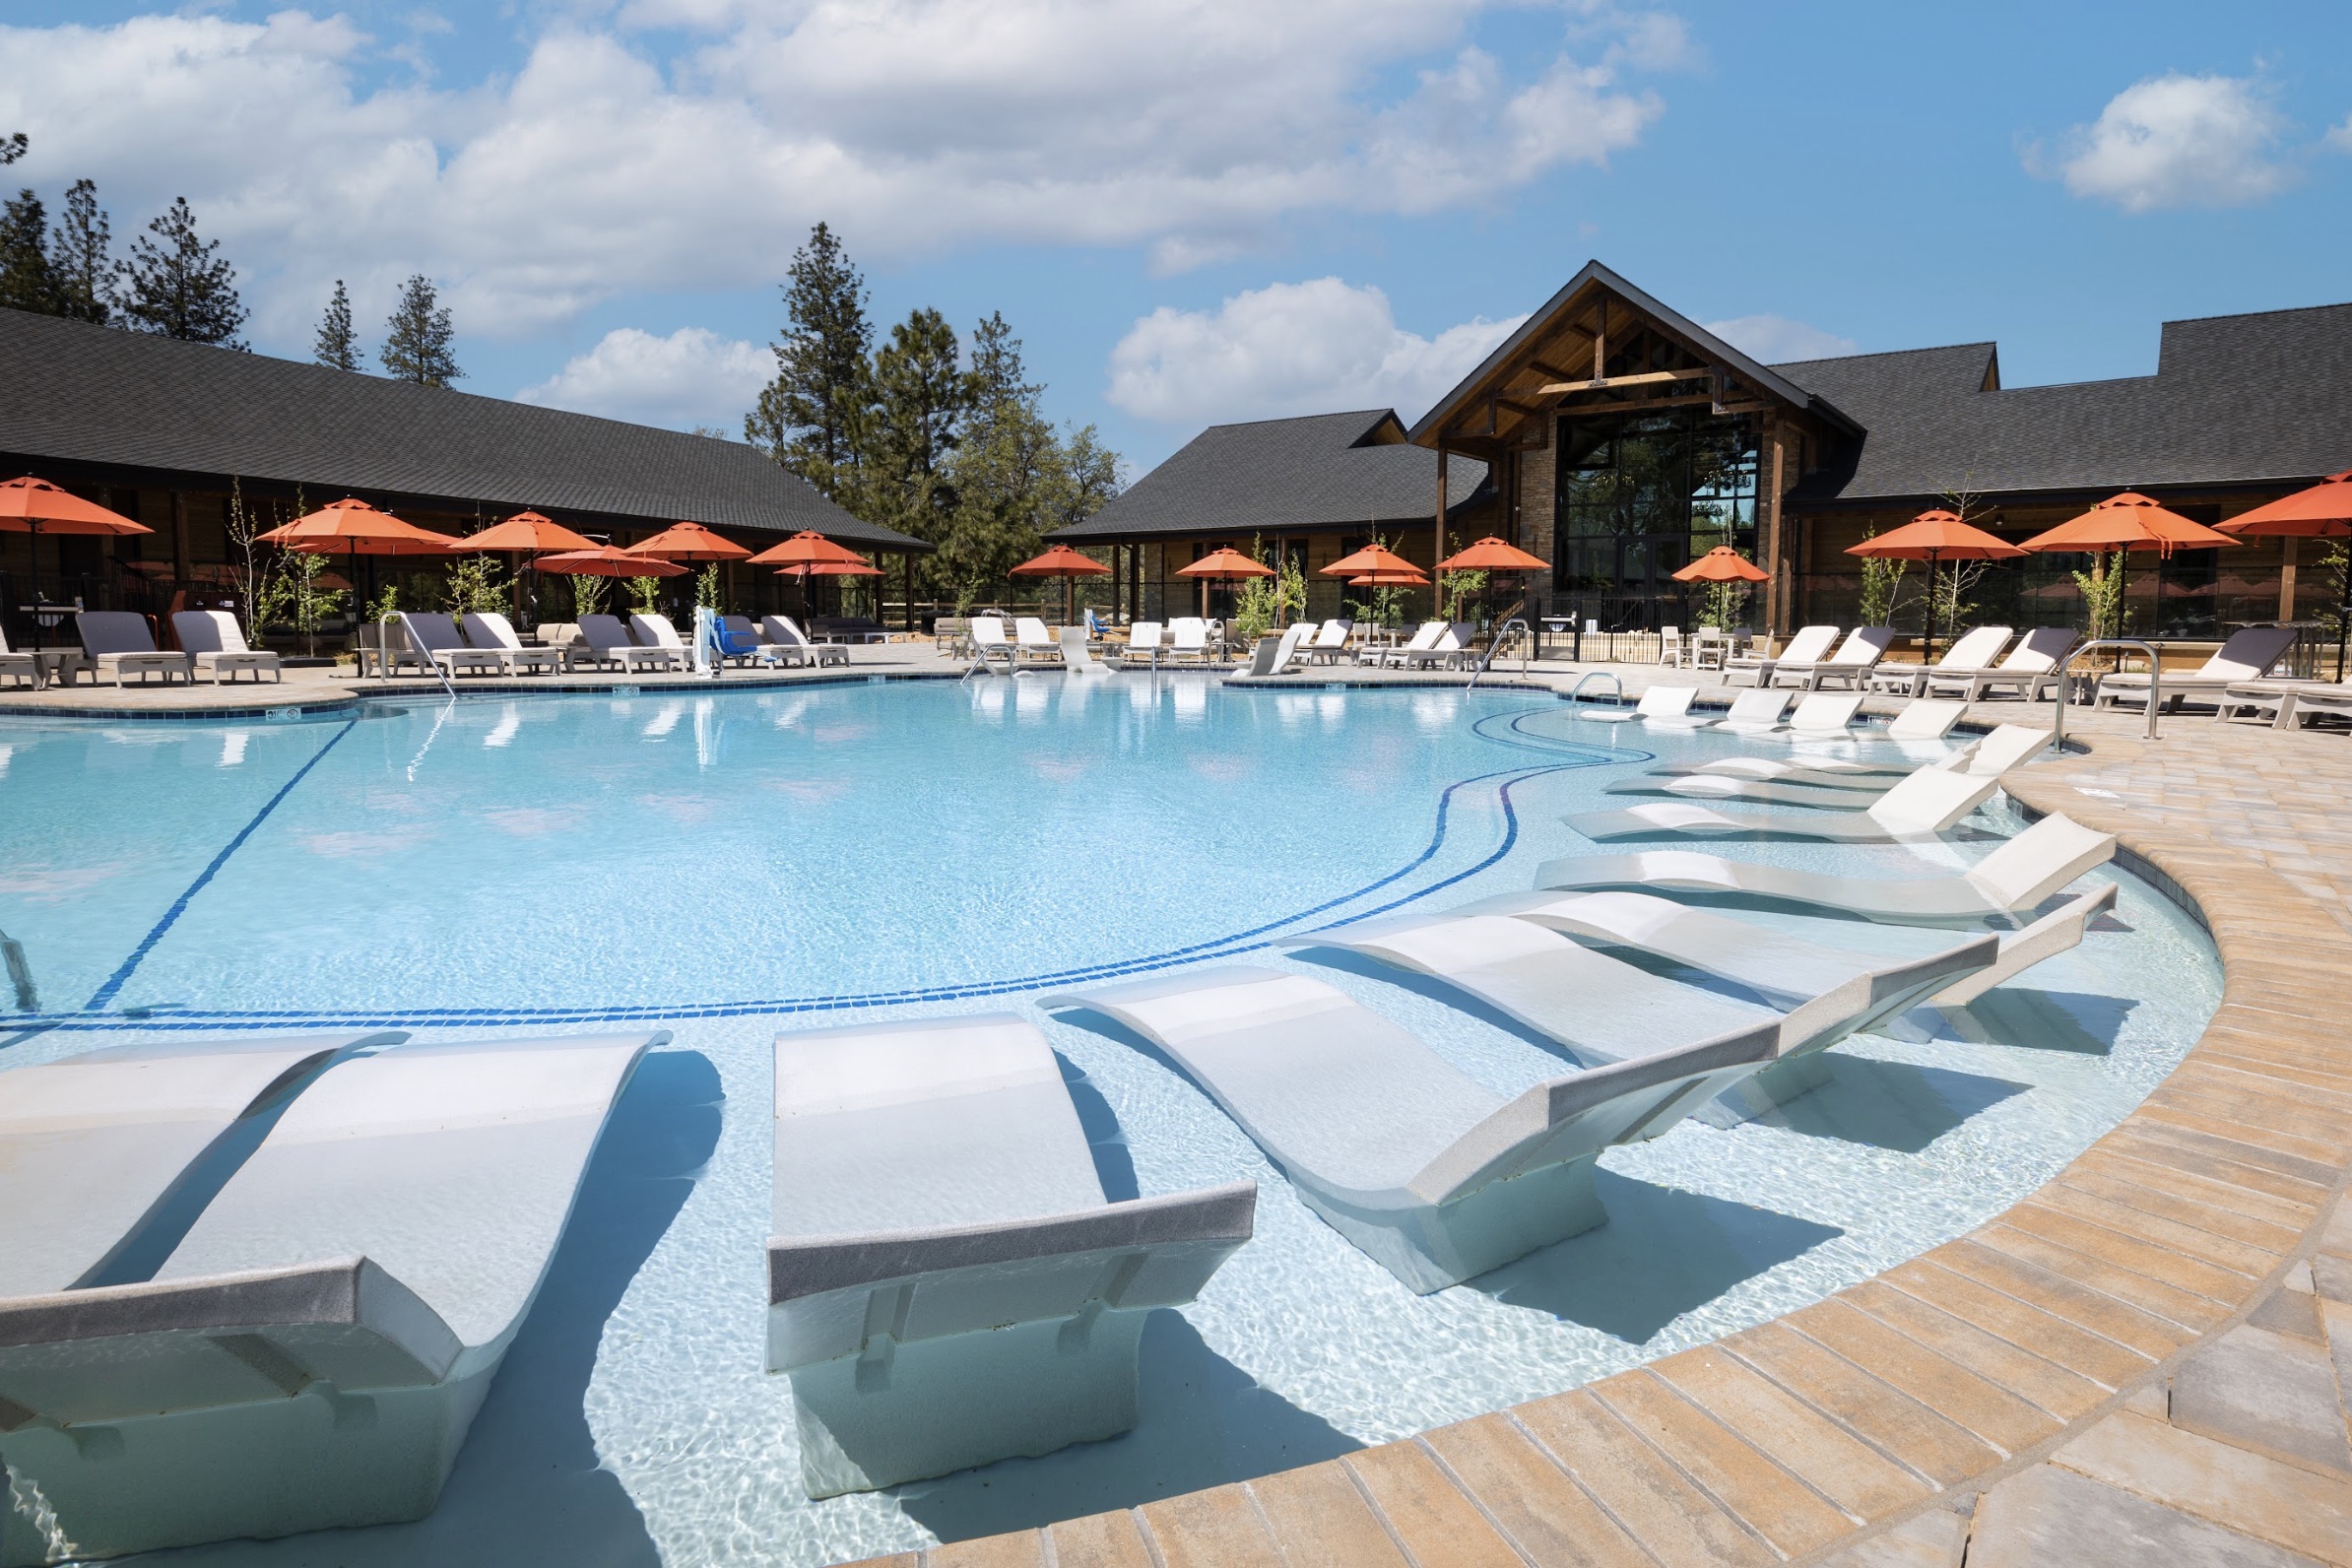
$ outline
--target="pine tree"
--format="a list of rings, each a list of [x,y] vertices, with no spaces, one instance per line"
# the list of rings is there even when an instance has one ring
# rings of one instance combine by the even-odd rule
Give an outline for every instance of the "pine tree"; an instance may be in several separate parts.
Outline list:
[[[827,226],[820,222],[794,255],[783,291],[789,324],[782,341],[773,346],[779,371],[745,424],[746,438],[838,502],[854,507],[862,501],[859,464],[874,397],[869,354],[873,332],[866,316],[867,295],[862,278]]]
[[[26,188],[0,208],[0,306],[48,315],[61,314],[59,296],[46,252],[46,218],[44,205],[33,191]]]
[[[348,293],[344,281],[338,279],[317,332],[314,347],[314,359],[320,364],[348,371],[360,369],[361,356],[358,348]]]
[[[424,275],[415,275],[405,284],[399,303],[388,321],[389,332],[378,359],[392,376],[426,386],[445,387],[463,375],[450,351],[453,329],[449,309],[438,305],[435,286]]]
[[[967,407],[968,384],[959,364],[959,345],[953,328],[937,309],[922,308],[894,328],[874,361],[874,410],[864,464],[873,519],[934,543],[945,537],[952,522],[956,499],[947,470],[960,439],[960,425]]]
[[[20,131],[0,140],[0,166],[7,166],[19,161],[29,151],[29,140],[26,134]]]
[[[234,267],[218,256],[219,242],[199,239],[193,215],[184,197],[176,197],[168,210],[148,225],[148,234],[132,241],[130,260],[116,264],[121,311],[132,328],[191,342],[245,348],[234,336],[247,315],[236,291]]]
[[[77,180],[67,193],[63,215],[52,233],[49,248],[50,271],[63,316],[103,325],[114,315],[114,284],[109,258],[110,225],[106,213],[97,204],[94,182],[88,178]]]
[[[958,503],[950,532],[938,551],[938,567],[945,579],[960,588],[977,589],[1007,580],[1011,566],[1036,553],[1043,530],[1055,525],[1049,504],[1062,457],[1052,426],[1041,413],[1042,386],[1026,382],[1020,345],[1000,313],[993,313],[975,329],[966,385],[970,411],[951,471]]]

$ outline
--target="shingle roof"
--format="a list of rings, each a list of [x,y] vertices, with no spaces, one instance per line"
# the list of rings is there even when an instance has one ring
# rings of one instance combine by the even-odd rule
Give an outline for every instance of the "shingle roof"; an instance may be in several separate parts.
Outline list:
[[[2352,303],[2164,323],[2157,375],[2059,385],[1981,391],[1994,349],[1982,344],[1782,364],[1782,375],[1829,399],[1866,427],[1866,433],[1796,488],[1792,503],[1923,498],[1962,489],[1994,493],[2301,482],[2352,466]]]
[[[1401,444],[1402,428],[1393,410],[1370,410],[1210,426],[1085,521],[1057,530],[1050,538],[1076,541],[1203,534],[1273,534],[1354,529],[1429,518],[1435,501],[1438,455],[1427,448]],[[1456,453],[1447,471],[1452,512],[1484,502],[1485,464]],[[1390,445],[1373,439],[1389,426]]]
[[[930,545],[853,516],[745,443],[721,440],[0,308],[0,452],[16,464],[69,463],[301,484],[328,490],[522,506],[656,524],[686,518],[724,527],[780,533],[809,528],[869,548],[928,551]]]

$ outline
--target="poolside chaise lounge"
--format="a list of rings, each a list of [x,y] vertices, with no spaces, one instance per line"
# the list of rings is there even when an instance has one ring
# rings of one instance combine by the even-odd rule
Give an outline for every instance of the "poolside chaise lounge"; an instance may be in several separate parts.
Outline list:
[[[1395,664],[1406,670],[1435,668],[1440,666],[1459,667],[1469,661],[1470,644],[1475,635],[1475,625],[1471,622],[1439,622],[1440,629],[1435,639],[1426,647],[1405,649]]]
[[[1344,653],[1353,628],[1353,621],[1346,620],[1331,620],[1323,622],[1312,644],[1303,654],[1307,663],[1336,664]]]
[[[1071,674],[1082,676],[1108,675],[1111,671],[1107,664],[1095,658],[1088,645],[1088,627],[1080,624],[1059,628],[1058,637],[1066,668]]]
[[[1199,665],[1209,662],[1209,621],[1199,617],[1182,617],[1169,621],[1169,641],[1164,651],[1171,661],[1190,661]]]
[[[2281,681],[2240,683],[2227,687],[2217,701],[2215,722],[2241,722],[2252,718],[2283,730],[2301,729],[2306,716],[2328,715],[2352,718],[2352,682]]]
[[[627,624],[633,641],[643,647],[661,650],[670,654],[679,669],[691,668],[693,653],[667,616],[648,612],[634,612],[629,616]]]
[[[1798,629],[1777,656],[1742,655],[1731,659],[1725,664],[1724,681],[1730,686],[1734,675],[1745,674],[1759,686],[1769,685],[1774,670],[1783,662],[1806,666],[1827,656],[1840,633],[1836,625],[1808,625]]]
[[[506,666],[497,650],[471,647],[460,632],[454,620],[443,612],[395,612],[395,619],[404,633],[409,648],[451,677],[469,670],[480,673],[500,674]]]
[[[1137,1424],[1138,1339],[1150,1310],[1189,1302],[1253,1229],[1256,1185],[1247,1181],[1173,1195],[1107,1203],[1068,1087],[1043,1033],[1021,1017],[995,1013],[785,1033],[775,1040],[773,1237],[768,1244],[767,1370],[792,1377],[804,1482],[812,1497],[874,1488],[1119,1434]]]
[[[500,612],[468,612],[461,616],[461,625],[467,639],[476,649],[496,654],[507,673],[533,669],[561,674],[567,665],[567,653],[562,647],[529,646],[523,643],[506,616]]]
[[[151,1278],[0,1301],[0,1449],[13,1478],[34,1487],[79,1555],[111,1555],[173,1545],[416,1519],[428,1513],[548,1268],[615,1098],[657,1033],[398,1047],[336,1064],[301,1092],[198,1215]]]
[[[1118,661],[1120,669],[1144,668],[1156,669],[1157,661],[1163,647],[1163,623],[1154,621],[1135,621],[1130,624],[1128,642],[1119,652]]]
[[[818,644],[810,640],[790,616],[768,615],[761,618],[760,628],[769,645],[779,652],[772,657],[776,663],[788,660],[820,668],[830,665],[847,666],[849,659],[847,647],[835,644]],[[1001,621],[996,622],[998,638],[1001,644],[1003,628]]]
[[[1014,627],[1013,657],[1017,665],[1061,665],[1065,663],[1063,649],[1041,619],[1036,617],[1016,617]]]
[[[1899,786],[1899,781],[1832,778],[1825,780],[1761,779],[1719,772],[1702,771],[1667,777],[1649,775],[1619,780],[1607,788],[1611,794],[1666,794],[1689,799],[1727,800],[1838,810],[1866,810],[1876,790],[1878,799]],[[2054,731],[2043,725],[2002,725],[1972,746],[1915,771],[1950,771],[1977,778],[1996,778],[2049,746]]]
[[[2040,701],[2046,690],[2058,685],[2059,665],[2081,639],[2078,633],[2069,628],[2046,627],[2031,629],[1998,665],[1990,669],[1931,671],[1919,688],[1924,695],[1932,696],[1942,691],[1954,691],[1964,703],[1983,699],[2002,689],[2015,689],[2021,700]]]
[[[1294,623],[1273,638],[1262,637],[1253,652],[1251,665],[1247,673],[1250,677],[1266,677],[1281,674],[1286,670],[1315,629],[1314,623]]]
[[[1759,679],[1759,686],[1778,685],[1785,678],[1797,680],[1807,691],[1819,690],[1833,681],[1861,691],[1897,635],[1891,626],[1865,626],[1851,630],[1833,655],[1806,663],[1785,657],[1775,662],[1769,674]]]
[[[183,652],[159,651],[145,616],[125,611],[81,611],[75,617],[78,633],[88,659],[95,668],[95,680],[102,681],[111,676],[118,686],[135,674],[143,685],[149,675],[160,675],[167,686],[175,675],[194,684],[193,657]]]
[[[1588,707],[1581,703],[1573,704],[1575,718],[1596,722],[1659,721],[1672,725],[1687,714],[1697,687],[1653,686],[1646,690],[1635,706],[1607,708]]]
[[[1311,975],[1230,965],[1044,999],[1043,1006],[1088,1008],[1128,1024],[1174,1058],[1285,1172],[1308,1207],[1417,1293],[1442,1289],[1605,1221],[1593,1185],[1594,1160],[1606,1146],[1661,1134],[1694,1105],[1770,1060],[1780,1031],[1769,1015],[1729,1021],[1718,1035],[1612,1065],[1553,1078],[1507,1098],[1470,1079],[1399,1025]]]
[[[617,665],[625,673],[643,669],[659,671],[675,669],[679,664],[680,651],[643,645],[633,641],[619,617],[603,614],[581,615],[578,623],[586,651],[574,650],[571,656],[575,664],[585,662],[601,667]]]
[[[1410,639],[1402,645],[1387,647],[1364,646],[1358,649],[1357,663],[1402,667],[1408,657],[1435,649],[1440,638],[1450,629],[1450,623],[1441,620],[1421,622]]]
[[[36,686],[41,684],[39,665],[33,653],[25,651],[12,651],[8,644],[4,626],[0,626],[0,675]]]
[[[237,672],[249,672],[257,684],[265,671],[275,682],[283,679],[279,655],[271,651],[250,649],[234,617],[224,610],[177,611],[172,617],[174,632],[182,650],[190,655],[197,677],[210,672],[216,685],[232,682]]]
[[[1836,949],[1641,893],[1568,894],[1511,894],[1444,914],[1395,917],[1309,935],[1302,943],[1341,947],[1434,977],[1563,1044],[1587,1067],[1611,1065],[1766,1023],[1776,1040],[1768,1062],[1753,1073],[1726,1077],[1689,1114],[1714,1126],[1734,1126],[1826,1081],[1817,1054],[1994,961],[1998,942],[1990,934],[1965,936],[1930,953],[1902,957],[1872,956]],[[1766,993],[1771,1008],[1687,985],[1579,945],[1570,936],[1587,936],[1659,954]]]
[[[2230,686],[2260,680],[2291,649],[2298,635],[2297,627],[2271,624],[2247,626],[2234,633],[2195,673],[2165,673],[2161,685],[2166,708],[2177,708],[2184,697],[2195,696],[2203,700],[2218,700]],[[2094,706],[2135,705],[2144,708],[2148,700],[2149,677],[2145,671],[2102,675],[2095,689]]]
[[[2009,626],[1979,626],[1954,639],[1941,656],[1931,664],[1881,665],[1869,678],[1869,689],[1907,696],[1926,695],[1927,682],[1937,678],[1968,677],[1983,672],[2007,644],[2014,631]]]
[[[1824,907],[1890,924],[1942,925],[2030,910],[2114,856],[2117,840],[2055,813],[2040,819],[1962,872],[1947,876],[1907,879],[1839,876],[1796,868],[1748,863],[1685,849],[1555,859],[1537,868],[1537,885],[1556,890],[1591,890],[1619,887],[1734,896]]]
[[[1623,810],[1574,814],[1565,819],[1574,829],[1595,840],[1638,836],[1731,837],[1816,839],[1855,843],[1882,843],[1933,837],[1958,823],[1999,788],[1998,776],[1979,777],[1928,766],[1907,776],[1862,811],[1853,813],[1774,811],[1768,815],[1729,816],[1687,801],[1649,802]]]

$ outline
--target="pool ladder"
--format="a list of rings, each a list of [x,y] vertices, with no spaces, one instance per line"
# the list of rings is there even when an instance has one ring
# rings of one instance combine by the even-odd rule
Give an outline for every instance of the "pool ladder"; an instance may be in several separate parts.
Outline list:
[[[2161,662],[2158,650],[2152,643],[2140,638],[2118,637],[2091,639],[2074,648],[2059,665],[2052,747],[2053,751],[2062,752],[2064,744],[2065,716],[2071,697],[2073,665],[2083,655],[2102,649],[2136,650],[2145,655],[2149,665],[2149,683],[2146,706],[2145,739],[2152,741],[2158,739],[2158,717],[2161,700]]]
[[[1520,604],[1514,604],[1513,613],[1498,624],[1475,670],[1466,684],[1465,689],[1472,688],[1488,670],[1507,640],[1525,636],[1532,641],[1533,634],[1527,621],[1517,614]],[[1521,652],[1521,675],[1526,673],[1528,660],[1524,646]]]
[[[1578,700],[1587,683],[1597,680],[1604,680],[1610,683],[1615,691],[1620,709],[1625,705],[1625,695],[1621,680],[1613,671],[1589,671],[1582,675],[1564,698],[1572,704]]]

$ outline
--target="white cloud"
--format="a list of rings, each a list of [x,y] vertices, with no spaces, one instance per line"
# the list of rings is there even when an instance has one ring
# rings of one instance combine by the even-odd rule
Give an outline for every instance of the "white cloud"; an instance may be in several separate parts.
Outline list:
[[[2345,153],[2352,153],[2352,118],[2347,118],[2345,123],[2331,128],[2326,134],[2324,140],[2326,146],[2335,151]]]
[[[1860,351],[1857,341],[1781,315],[1767,313],[1703,323],[1704,329],[1762,363],[1769,364],[1854,355]]]
[[[1427,338],[1398,328],[1387,294],[1373,287],[1351,287],[1337,277],[1277,285],[1228,297],[1214,312],[1161,308],[1138,321],[1111,352],[1108,397],[1115,406],[1149,420],[1187,425],[1393,405],[1409,423],[1455,385],[1525,319],[1469,321]]]
[[[2073,195],[2109,201],[2133,214],[2182,207],[2225,207],[2257,203],[2284,189],[2295,180],[2295,167],[2276,157],[2282,124],[2263,85],[2252,79],[2172,74],[2139,82],[2111,98],[2093,125],[2075,127],[2064,140],[2057,172]],[[2029,168],[2039,160],[2029,152]]]
[[[640,423],[681,427],[715,425],[734,435],[743,414],[774,373],[773,354],[758,345],[722,338],[706,329],[688,327],[662,338],[631,327],[610,331],[591,351],[570,359],[555,376],[516,395],[520,401]]]
[[[860,259],[886,263],[979,242],[1146,247],[1160,267],[1183,267],[1265,243],[1286,217],[1317,212],[1410,213],[1476,207],[1558,168],[1601,163],[1638,139],[1662,106],[1623,76],[1682,58],[1679,22],[1588,0],[1562,49],[1507,67],[1467,41],[1489,0],[638,0],[634,5],[524,8],[540,29],[512,76],[457,88],[403,70],[395,87],[362,87],[383,61],[410,58],[423,34],[378,41],[345,21],[287,10],[256,24],[192,12],[92,27],[0,28],[0,123],[32,133],[35,161],[18,171],[44,186],[92,175],[124,233],[179,193],[243,271],[262,341],[304,342],[333,278],[349,278],[361,320],[381,319],[400,278],[420,270],[442,281],[463,334],[529,335],[630,289],[723,289],[769,283],[815,220],[830,220]]]

